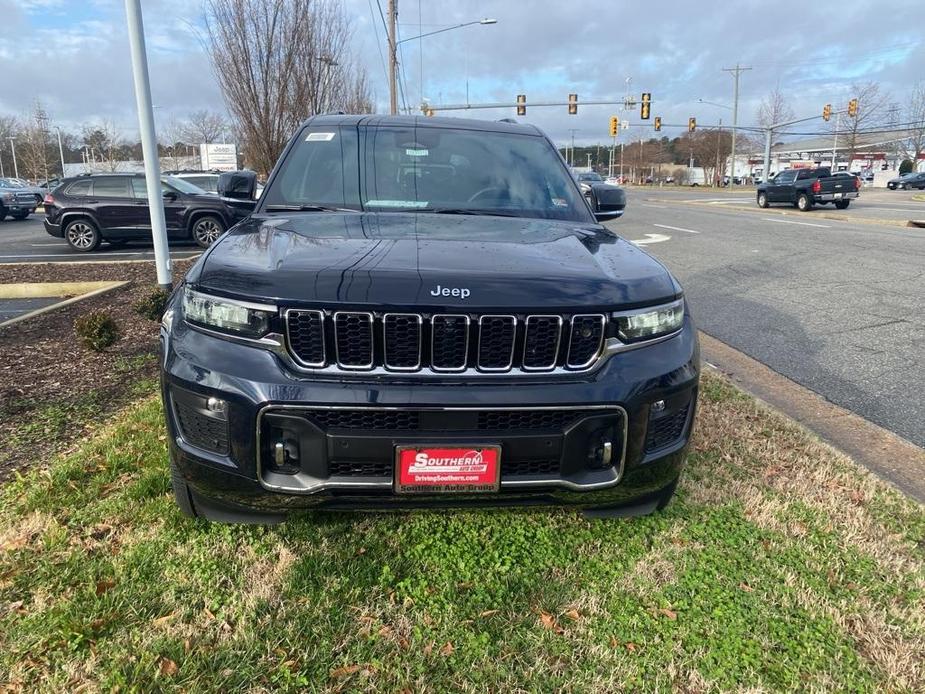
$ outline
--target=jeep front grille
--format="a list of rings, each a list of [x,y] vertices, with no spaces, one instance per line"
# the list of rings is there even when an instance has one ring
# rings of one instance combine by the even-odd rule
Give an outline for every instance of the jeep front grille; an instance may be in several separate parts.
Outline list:
[[[582,370],[591,367],[602,352],[607,318],[602,314],[463,314],[373,313],[367,312],[288,309],[285,313],[287,346],[296,363],[303,367],[368,371],[380,368],[394,372],[412,372],[426,370],[436,373],[457,373],[471,370],[488,373],[552,371],[556,369]]]

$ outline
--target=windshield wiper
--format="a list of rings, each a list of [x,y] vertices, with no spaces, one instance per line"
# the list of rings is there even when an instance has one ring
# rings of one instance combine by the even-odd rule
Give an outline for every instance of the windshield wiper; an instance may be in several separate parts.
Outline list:
[[[344,208],[338,208],[312,204],[298,205],[272,204],[267,206],[263,209],[268,212],[283,211],[301,211],[324,212],[355,211]]]
[[[415,211],[422,212],[428,212],[436,214],[476,215],[489,216],[520,217],[521,215],[515,212],[488,209],[468,208],[424,208]]]

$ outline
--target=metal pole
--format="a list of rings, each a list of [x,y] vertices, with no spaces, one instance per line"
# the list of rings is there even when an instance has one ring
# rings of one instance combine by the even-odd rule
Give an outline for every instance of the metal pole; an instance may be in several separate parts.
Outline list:
[[[16,178],[19,178],[18,166],[16,157],[15,146],[15,137],[11,136],[9,138],[11,145],[12,156],[14,165],[14,173]]]
[[[587,160],[587,167],[590,171],[591,167],[591,154],[589,153],[586,154]]]
[[[396,35],[397,13],[397,0],[389,0],[388,5],[388,32],[389,54],[389,78],[390,100],[390,114],[393,115],[397,114],[397,52]]]
[[[158,285],[167,290],[172,289],[171,265],[167,240],[164,207],[161,186],[161,178],[148,71],[141,5],[141,0],[125,0],[126,12],[136,99],[139,119],[139,127],[145,167],[146,183],[151,224]]]
[[[624,144],[622,141],[621,144],[620,169],[620,177],[622,182],[624,175]]]
[[[65,164],[63,152],[61,133],[60,127],[56,126],[56,127],[60,158],[62,170],[62,178],[66,177],[65,176]]]
[[[739,77],[741,73],[752,69],[751,67],[740,67],[738,62],[734,68],[724,68],[723,70],[734,74],[734,93],[733,116],[731,151],[731,160],[730,183],[734,187],[735,172],[736,144],[737,113],[739,90]]]
[[[770,154],[773,130],[769,127],[766,131],[764,154],[764,159],[763,164],[764,168],[762,178],[763,182],[766,183],[769,181],[770,170]]]
[[[836,113],[836,121],[835,125],[833,146],[831,168],[830,172],[833,174],[837,172],[836,159],[836,154],[838,134],[838,130],[840,119],[840,114]],[[849,166],[850,168],[850,161]]]
[[[720,159],[722,124],[722,120],[720,117],[719,122],[719,128],[717,132],[717,141],[716,164],[716,170],[714,178],[714,183],[713,187],[717,187],[718,184],[721,185],[722,178],[724,175],[724,171],[720,172]]]

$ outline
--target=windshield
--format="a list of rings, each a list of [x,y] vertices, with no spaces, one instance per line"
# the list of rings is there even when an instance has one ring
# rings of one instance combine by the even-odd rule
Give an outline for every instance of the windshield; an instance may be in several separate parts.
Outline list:
[[[544,137],[524,134],[416,126],[398,127],[314,126],[300,132],[296,146],[288,153],[273,184],[260,199],[264,210],[276,206],[314,206],[372,211],[452,212],[557,219],[588,222],[591,215],[557,152]]]
[[[8,179],[0,179],[0,187],[7,188],[21,188],[22,186]]]
[[[603,178],[599,174],[592,172],[588,172],[586,173],[582,173],[578,175],[578,180],[584,182],[603,182]]]
[[[162,180],[173,188],[185,194],[206,194],[206,191],[183,179],[173,176],[169,176]]]

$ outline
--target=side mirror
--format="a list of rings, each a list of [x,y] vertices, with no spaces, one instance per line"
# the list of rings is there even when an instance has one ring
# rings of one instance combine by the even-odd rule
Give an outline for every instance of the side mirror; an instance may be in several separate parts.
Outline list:
[[[170,191],[166,191],[161,195],[165,201],[175,201],[178,197],[176,192]]]
[[[220,175],[217,184],[217,192],[221,197],[244,201],[253,201],[256,187],[256,175],[253,171],[242,171],[227,172]]]

